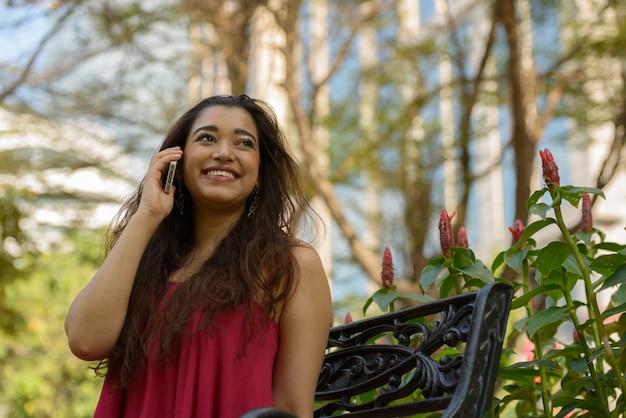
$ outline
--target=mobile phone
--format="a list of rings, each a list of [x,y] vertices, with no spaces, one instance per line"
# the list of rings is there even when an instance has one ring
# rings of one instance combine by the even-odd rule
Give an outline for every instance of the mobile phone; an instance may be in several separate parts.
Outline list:
[[[164,192],[169,194],[170,191],[173,184],[174,177],[177,164],[177,161],[172,161],[169,163],[169,167],[166,179],[164,186]]]

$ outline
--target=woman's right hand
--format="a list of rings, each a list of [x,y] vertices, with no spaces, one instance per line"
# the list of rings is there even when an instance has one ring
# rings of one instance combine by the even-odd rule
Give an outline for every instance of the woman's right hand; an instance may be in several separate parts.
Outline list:
[[[179,147],[172,147],[159,152],[152,157],[148,170],[143,182],[141,196],[137,212],[128,221],[113,247],[91,280],[72,302],[65,321],[65,328],[70,349],[77,357],[89,361],[100,360],[109,356],[119,338],[125,322],[131,293],[136,274],[145,250],[155,230],[162,221],[172,211],[174,200],[174,187],[169,193],[165,193],[162,181],[163,175],[168,168],[170,161],[180,161],[184,151]]]
[[[143,182],[142,189],[141,198],[137,212],[141,212],[145,216],[152,217],[160,223],[172,210],[174,202],[174,195],[176,186],[172,186],[170,193],[165,193],[162,181],[163,176],[168,169],[170,161],[178,161],[182,158],[183,152],[179,146],[168,148],[161,151],[154,155],[151,159],[148,170]],[[177,170],[183,168],[179,166]]]

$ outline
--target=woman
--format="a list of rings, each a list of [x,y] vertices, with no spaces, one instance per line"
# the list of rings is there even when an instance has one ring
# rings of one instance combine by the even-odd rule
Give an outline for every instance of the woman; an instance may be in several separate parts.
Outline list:
[[[107,373],[95,417],[237,417],[252,409],[273,406],[301,417],[312,416],[314,393],[332,320],[332,305],[327,280],[316,250],[295,238],[291,226],[306,205],[298,187],[297,165],[286,149],[285,139],[272,110],[262,102],[245,96],[216,96],[202,101],[177,120],[150,163],[147,174],[135,194],[124,204],[108,242],[106,258],[94,276],[73,302],[64,323],[71,351],[81,359],[100,362],[95,370]],[[170,161],[177,161],[176,179],[170,194],[164,190],[163,180]]]

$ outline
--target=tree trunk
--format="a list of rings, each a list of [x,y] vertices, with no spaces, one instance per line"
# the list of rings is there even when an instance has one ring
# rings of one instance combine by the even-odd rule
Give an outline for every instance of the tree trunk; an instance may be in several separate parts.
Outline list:
[[[526,208],[526,203],[531,191],[531,181],[535,156],[536,139],[529,134],[527,123],[527,115],[528,111],[526,97],[534,99],[534,91],[528,91],[524,94],[525,86],[523,82],[523,73],[521,61],[518,30],[515,5],[515,0],[501,0],[496,2],[498,9],[497,13],[506,31],[509,56],[508,67],[508,77],[511,99],[511,108],[512,124],[511,141],[514,151],[516,178],[516,184],[515,219],[519,219],[526,223],[528,219],[528,212]]]

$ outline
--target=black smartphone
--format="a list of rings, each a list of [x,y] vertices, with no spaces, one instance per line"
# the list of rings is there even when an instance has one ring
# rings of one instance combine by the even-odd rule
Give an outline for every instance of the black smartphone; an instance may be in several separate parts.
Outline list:
[[[177,161],[171,161],[169,165],[169,167],[166,179],[164,186],[164,192],[169,194],[170,191],[173,184],[174,177],[177,164]]]

